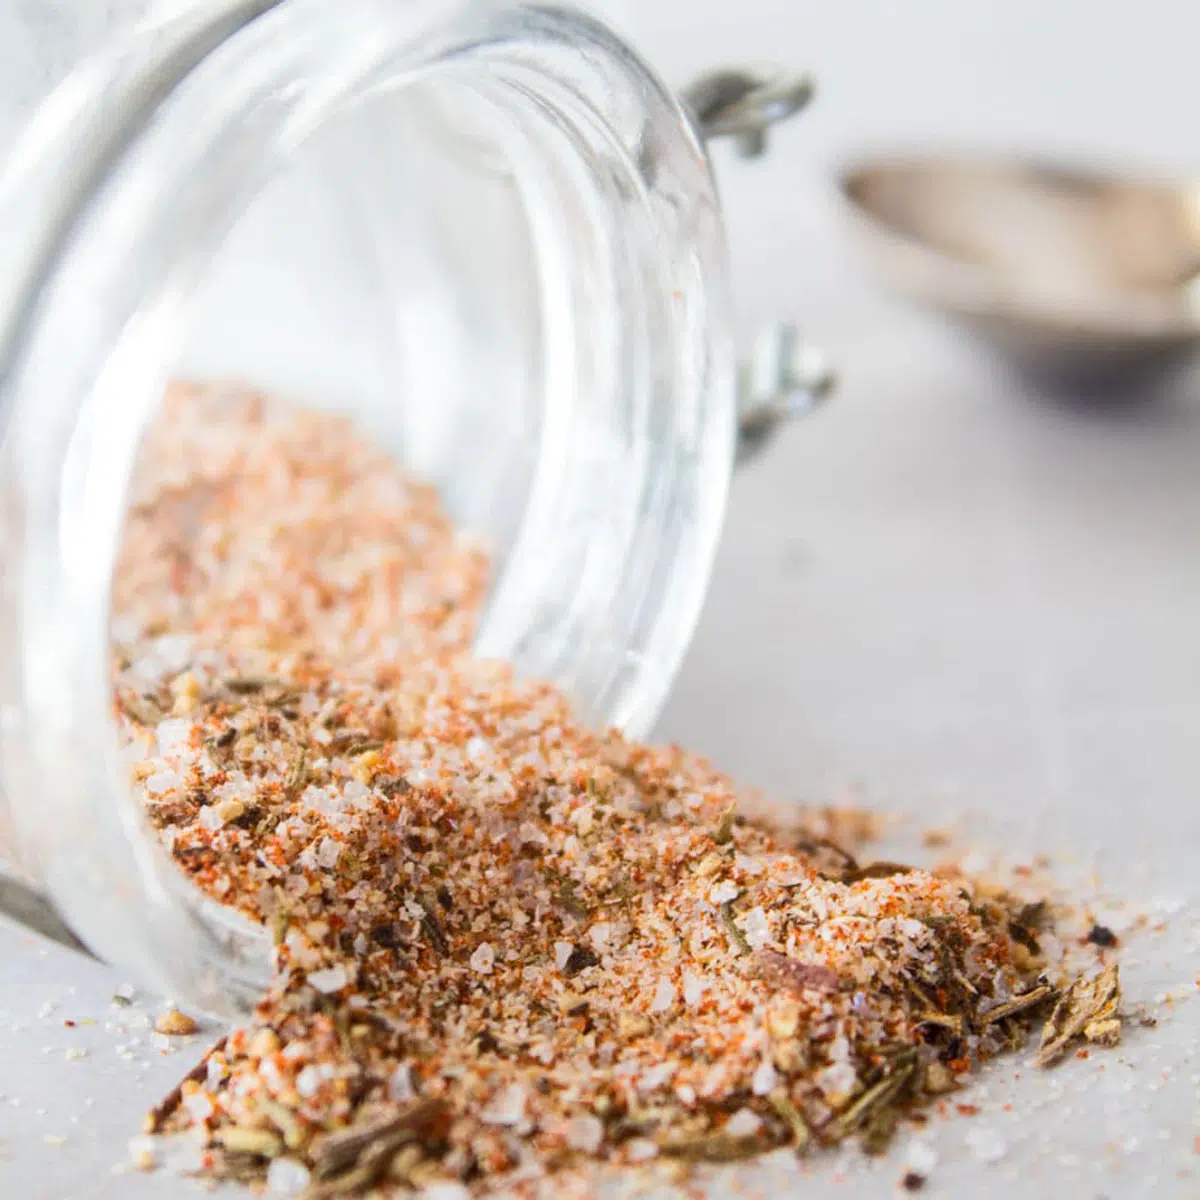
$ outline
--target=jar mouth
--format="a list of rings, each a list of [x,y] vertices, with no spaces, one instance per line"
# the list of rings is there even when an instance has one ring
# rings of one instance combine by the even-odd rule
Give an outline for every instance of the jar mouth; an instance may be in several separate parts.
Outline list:
[[[170,89],[90,194],[41,289],[7,383],[14,424],[5,451],[21,485],[23,589],[16,598],[24,749],[13,777],[35,782],[46,803],[17,821],[21,843],[34,846],[35,869],[74,929],[98,954],[211,1011],[243,1011],[267,982],[267,939],[194,891],[146,831],[122,770],[111,714],[108,596],[138,442],[171,373],[219,370],[294,394],[340,388],[348,408],[370,405],[404,461],[440,484],[452,512],[503,548],[476,650],[561,684],[586,716],[642,733],[658,712],[696,622],[724,511],[734,415],[722,228],[706,160],[683,113],[650,73],[601,27],[572,13],[445,2],[400,6],[380,0],[286,0],[221,40]],[[340,183],[338,214],[363,213],[361,249],[388,309],[382,345],[401,345],[354,381],[264,366],[260,344],[223,362],[209,353],[221,338],[221,271],[257,203],[331,131],[375,107],[407,131],[399,154],[359,158]],[[504,182],[514,203],[506,246],[524,237],[532,267],[519,298],[530,317],[519,336],[498,319],[494,282],[428,307],[453,327],[423,344],[398,262],[425,272],[434,297],[440,263],[393,255],[385,213],[409,157],[436,144]],[[445,346],[461,354],[481,327],[510,352],[497,393],[530,410],[514,443],[496,451],[505,423],[478,422],[474,476],[461,460],[486,362],[446,383]],[[437,378],[445,415],[441,436],[422,426],[420,406],[388,407],[398,373],[413,388]],[[470,260],[469,218],[447,237]]]

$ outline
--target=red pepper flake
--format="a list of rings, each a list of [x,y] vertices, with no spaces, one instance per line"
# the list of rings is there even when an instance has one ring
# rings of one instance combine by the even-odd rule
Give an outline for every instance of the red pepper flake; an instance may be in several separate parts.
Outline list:
[[[902,1115],[923,1120],[984,1055],[1001,1052],[1037,1018],[1021,1011],[988,1023],[996,997],[1026,995],[1046,965],[1016,951],[1010,928],[1026,906],[958,869],[945,875],[858,866],[872,828],[860,810],[818,810],[789,830],[746,816],[748,793],[678,746],[656,749],[583,725],[560,689],[470,657],[490,581],[489,555],[451,521],[434,489],[407,475],[344,420],[272,402],[248,390],[177,386],[144,441],[113,590],[115,694],[143,701],[115,713],[147,817],[180,868],[208,897],[269,930],[277,973],[261,1004],[154,1112],[154,1131],[200,1130],[219,1150],[205,1154],[204,1173],[261,1185],[273,1160],[296,1159],[324,1195],[383,1182],[417,1191],[438,1178],[500,1189],[517,1164],[550,1172],[568,1160],[704,1162],[854,1138],[879,1151]],[[183,1014],[165,1014],[160,1029],[192,1032]],[[912,1170],[900,1182],[914,1192],[926,1177]]]

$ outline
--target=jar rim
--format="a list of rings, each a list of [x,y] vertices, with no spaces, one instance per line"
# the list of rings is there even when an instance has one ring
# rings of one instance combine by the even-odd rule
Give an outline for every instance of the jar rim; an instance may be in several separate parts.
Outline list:
[[[272,170],[375,70],[424,70],[465,52],[504,57],[506,36],[513,70],[555,73],[568,55],[591,71],[591,93],[578,97],[601,113],[622,80],[626,98],[649,111],[624,135],[631,161],[644,152],[647,130],[671,149],[657,160],[662,176],[648,182],[662,245],[678,270],[679,304],[667,327],[680,341],[680,376],[672,382],[707,408],[693,413],[672,461],[687,519],[661,563],[633,544],[662,608],[636,668],[647,682],[636,696],[628,681],[616,680],[632,704],[616,720],[640,732],[657,711],[698,618],[703,589],[719,535],[733,441],[733,376],[720,219],[706,157],[673,97],[627,49],[588,17],[511,5],[439,0],[403,7],[380,0],[282,0],[226,34],[168,90],[80,207],[23,317],[35,313],[3,379],[20,452],[25,566],[19,620],[22,701],[28,714],[28,778],[36,780],[46,803],[18,832],[35,843],[43,882],[73,928],[94,951],[212,1012],[246,1008],[265,982],[264,940],[218,922],[157,845],[145,837],[122,775],[109,710],[108,595],[133,455],[162,388],[194,271]],[[336,10],[343,41],[297,37],[305,21]],[[691,580],[669,577],[674,553],[693,561]],[[537,524],[523,532],[525,559],[537,555]],[[136,881],[131,893],[106,894],[113,878]],[[214,105],[211,83],[219,70],[226,94]],[[511,629],[483,651],[520,639]],[[507,610],[519,618],[522,598],[514,593]],[[355,29],[365,15],[382,25]]]

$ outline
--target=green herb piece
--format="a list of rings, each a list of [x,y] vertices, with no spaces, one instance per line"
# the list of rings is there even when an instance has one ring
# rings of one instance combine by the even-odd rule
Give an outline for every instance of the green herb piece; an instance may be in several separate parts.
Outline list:
[[[298,751],[291,764],[284,782],[284,789],[286,797],[290,800],[294,800],[303,790],[307,782],[308,774],[307,748],[302,746]]]
[[[1045,1068],[1053,1065],[1063,1058],[1074,1041],[1079,1038],[1108,1045],[1116,1044],[1121,1037],[1121,995],[1118,968],[1115,964],[1092,977],[1078,979],[1063,992],[1044,1027],[1040,1047],[1034,1059],[1034,1066]]]
[[[962,1037],[966,1029],[965,1018],[960,1014],[946,1013],[933,1010],[927,1010],[917,1014],[916,1020],[917,1024],[935,1026],[949,1030],[956,1036]]]
[[[911,1091],[919,1066],[918,1052],[914,1047],[899,1052],[885,1068],[886,1074],[877,1082],[868,1087],[830,1120],[822,1130],[823,1135],[834,1142],[839,1141],[861,1130],[865,1132],[864,1147],[873,1153],[883,1148],[894,1129],[900,1106]]]
[[[325,1200],[329,1197],[345,1195],[368,1188],[380,1180],[400,1150],[424,1137],[426,1130],[445,1113],[445,1103],[439,1099],[432,1098],[417,1103],[398,1115],[391,1115],[322,1138],[313,1149],[312,1184],[303,1194],[304,1200]]]
[[[760,1137],[737,1138],[721,1132],[699,1137],[666,1139],[658,1142],[659,1152],[664,1156],[692,1162],[727,1163],[742,1161],[761,1154],[766,1147]]]
[[[980,1024],[985,1027],[1000,1021],[1031,1010],[1046,1001],[1054,995],[1054,989],[1048,985],[1040,985],[990,1009],[980,1017]]]
[[[736,811],[736,807],[732,805],[723,812],[712,835],[712,841],[718,845],[724,845],[732,842]]]
[[[450,945],[434,913],[432,904],[424,900],[421,905],[423,912],[420,922],[421,928],[429,942],[439,955],[446,956],[450,950]]]
[[[554,870],[547,870],[547,876],[555,886],[557,894],[556,898],[559,905],[570,915],[579,920],[586,920],[591,916],[590,910],[582,901],[577,894],[574,883],[566,876]]]
[[[867,880],[889,878],[899,875],[911,873],[918,869],[909,865],[886,861],[878,861],[866,865],[853,867],[847,870],[842,877],[842,882],[851,883]]]
[[[740,956],[751,954],[751,948],[743,932],[735,921],[731,900],[720,904],[720,918],[736,954]]]
[[[811,1134],[806,1122],[783,1088],[776,1088],[768,1097],[768,1101],[775,1112],[786,1124],[791,1134],[791,1144],[798,1154],[806,1152],[811,1140]]]

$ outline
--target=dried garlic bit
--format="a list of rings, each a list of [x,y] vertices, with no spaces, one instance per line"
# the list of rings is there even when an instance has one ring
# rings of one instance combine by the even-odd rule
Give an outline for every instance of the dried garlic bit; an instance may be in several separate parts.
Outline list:
[[[283,1143],[279,1135],[267,1129],[244,1126],[225,1126],[214,1131],[213,1140],[227,1151],[272,1159],[282,1153]]]
[[[195,1020],[176,1008],[170,1008],[155,1020],[155,1030],[162,1035],[177,1037],[190,1036],[198,1032],[199,1026]]]

